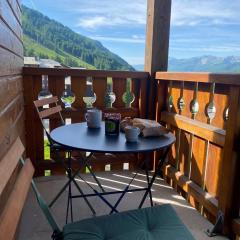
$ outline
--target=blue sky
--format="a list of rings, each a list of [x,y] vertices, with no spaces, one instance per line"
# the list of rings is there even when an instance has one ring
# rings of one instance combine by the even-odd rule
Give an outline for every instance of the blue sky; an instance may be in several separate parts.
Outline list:
[[[147,0],[137,0],[133,1],[125,0],[118,1],[112,0],[59,0],[57,1],[45,0],[38,1],[34,0],[22,0],[22,3],[60,22],[81,34],[92,38],[101,41],[103,45],[126,60],[131,64],[144,64],[144,58],[146,19]],[[186,58],[205,55],[224,56],[229,56],[231,55],[240,56],[240,0],[172,0],[171,34],[170,39],[170,57],[181,58]]]

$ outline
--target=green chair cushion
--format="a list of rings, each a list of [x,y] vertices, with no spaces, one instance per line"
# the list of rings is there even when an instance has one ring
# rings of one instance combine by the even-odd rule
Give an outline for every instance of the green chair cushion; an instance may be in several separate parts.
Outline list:
[[[164,205],[161,205],[150,208],[141,209],[124,212],[106,216],[102,216],[84,220],[66,225],[63,230],[63,239],[66,240],[133,240],[159,240],[163,239],[170,240],[193,240],[194,238],[179,218],[173,208],[168,204]]]

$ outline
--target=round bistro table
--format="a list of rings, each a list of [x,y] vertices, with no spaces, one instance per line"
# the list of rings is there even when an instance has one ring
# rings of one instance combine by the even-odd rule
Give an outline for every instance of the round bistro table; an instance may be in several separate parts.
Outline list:
[[[83,167],[88,167],[90,171],[101,190],[101,192],[93,188],[87,181],[86,184],[93,190],[94,194],[84,194],[80,191],[81,195],[75,195],[69,194],[71,207],[72,205],[71,198],[84,197],[84,199],[93,196],[99,196],[111,209],[110,213],[117,212],[117,207],[124,195],[128,192],[145,191],[144,195],[140,203],[139,208],[141,208],[148,194],[149,194],[151,204],[153,207],[151,188],[157,175],[160,171],[166,159],[171,146],[176,140],[174,135],[170,132],[158,137],[149,137],[147,138],[139,137],[137,143],[130,143],[126,141],[124,133],[120,132],[118,136],[113,136],[105,135],[105,126],[103,121],[101,125],[101,128],[95,129],[88,128],[86,122],[78,123],[62,126],[55,129],[50,133],[50,136],[53,141],[58,144],[72,150],[79,150],[83,152],[90,152],[90,155],[86,156],[86,154],[81,156],[81,160],[83,163]],[[147,154],[143,161],[143,166],[146,168],[147,188],[128,189],[137,175],[137,171],[127,186],[123,191],[118,191],[106,192],[89,166],[88,161],[94,153],[116,153],[120,154],[133,153],[150,153],[158,150],[163,150],[163,153],[153,174],[151,180],[150,180],[148,168],[149,158],[149,154]],[[72,172],[71,165],[71,157],[69,157],[69,169],[68,173],[69,181],[69,185],[71,188],[71,182],[74,181],[75,176],[79,175],[80,169],[74,173]],[[114,206],[103,196],[110,194],[121,194]]]

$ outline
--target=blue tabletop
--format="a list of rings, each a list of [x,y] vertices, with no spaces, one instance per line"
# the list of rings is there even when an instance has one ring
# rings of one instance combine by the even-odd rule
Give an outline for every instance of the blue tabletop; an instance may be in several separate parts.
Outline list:
[[[169,146],[175,142],[175,136],[171,133],[169,133],[159,137],[152,137],[144,138],[139,136],[137,143],[132,143],[126,142],[125,135],[124,133],[121,133],[117,136],[105,136],[105,126],[103,121],[101,128],[97,129],[92,129],[88,128],[86,122],[83,123],[79,123],[62,126],[57,128],[52,131],[50,135],[53,141],[57,143],[66,147],[78,150],[93,152],[116,153],[129,153],[148,152],[163,149]]]

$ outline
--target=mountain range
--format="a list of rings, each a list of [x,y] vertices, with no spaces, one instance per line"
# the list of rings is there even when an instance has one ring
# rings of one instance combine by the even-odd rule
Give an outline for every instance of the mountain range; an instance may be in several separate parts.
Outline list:
[[[206,55],[207,56],[193,57],[194,58],[183,59],[169,58],[169,63],[168,70],[171,71],[195,72],[236,72],[234,73],[240,72],[240,57],[238,56],[219,57]],[[133,65],[133,67],[137,70],[141,70],[145,69],[143,64],[141,65]]]
[[[71,67],[82,67],[90,69],[119,70],[134,70],[134,68],[121,58],[104,47],[100,42],[81,35],[73,31],[69,28],[56,21],[51,19],[39,12],[22,5],[23,43],[24,41],[24,56],[34,56],[42,58],[50,58]]]
[[[48,58],[53,59],[65,65],[73,67],[83,67],[89,69],[116,70],[143,70],[144,68],[143,64],[131,66],[123,59],[106,48],[98,41],[89,38],[75,32],[60,23],[45,16],[41,13],[22,5],[23,43],[24,41],[24,56],[34,56],[42,58]],[[240,57],[235,56],[223,57],[219,57],[206,55],[206,56],[195,57],[186,59],[169,58],[169,71],[183,71],[188,72],[192,71],[199,72],[240,72]]]

